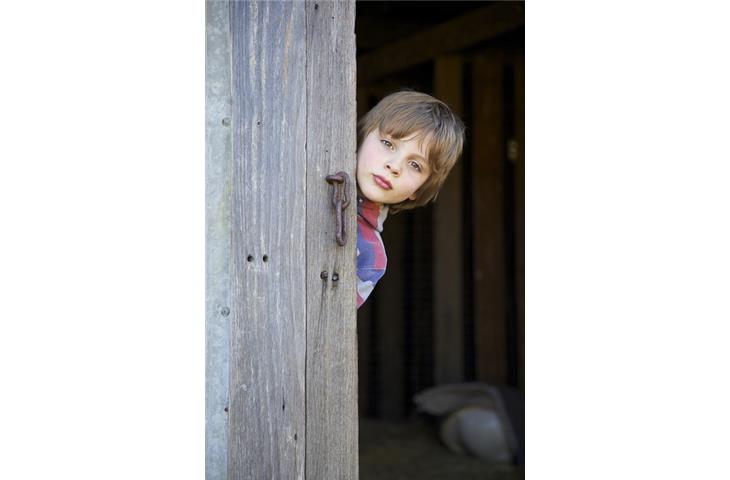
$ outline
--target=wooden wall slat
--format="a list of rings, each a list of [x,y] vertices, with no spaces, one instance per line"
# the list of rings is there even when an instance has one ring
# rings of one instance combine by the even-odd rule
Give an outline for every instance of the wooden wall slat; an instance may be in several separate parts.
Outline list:
[[[229,8],[226,1],[207,1],[206,6],[206,348],[206,389],[205,393],[206,413],[205,469],[206,480],[225,480],[227,476],[228,426],[229,325],[230,311],[230,245],[231,233],[230,196],[231,140],[230,118],[231,114]]]
[[[384,225],[382,236],[388,261],[388,266],[385,274],[376,286],[372,295],[376,312],[377,332],[376,351],[378,367],[377,396],[379,417],[386,420],[398,420],[404,417],[404,410],[406,389],[405,366],[404,298],[405,270],[404,265],[405,249],[405,213],[389,216]]]
[[[304,478],[305,455],[305,297],[302,292],[305,282],[306,165],[306,102],[305,11],[302,2],[232,2],[230,6],[232,53],[232,121],[233,143],[232,185],[232,245],[230,377],[228,476],[232,479]]]
[[[525,109],[524,96],[524,49],[514,55],[513,62],[515,72],[516,116],[517,155],[514,172],[515,258],[515,282],[518,326],[517,330],[518,378],[518,386],[524,393],[525,357],[525,232],[524,226],[525,218],[525,145],[524,114]]]
[[[358,479],[357,343],[355,263],[356,229],[356,207],[355,170],[356,134],[355,129],[356,103],[355,38],[354,33],[355,1],[317,1],[306,1],[307,27],[307,107],[306,166],[307,170],[306,261],[307,268],[306,289],[307,304],[306,421],[306,479]],[[347,172],[352,182],[350,186],[350,205],[345,212],[347,242],[345,246],[335,244],[335,220],[331,197],[333,187],[326,183],[325,176],[341,170]],[[328,273],[326,281],[319,277],[324,270]]]
[[[503,123],[503,56],[500,50],[474,56],[472,72],[473,78],[473,163],[472,167],[473,185],[474,259],[474,322],[476,349],[476,377],[478,381],[499,384],[507,382],[505,251],[503,162],[504,158]]]
[[[409,217],[405,244],[406,254],[406,288],[403,292],[405,311],[405,332],[406,375],[407,387],[404,407],[406,414],[413,410],[412,397],[424,389],[433,386],[433,349],[434,345],[433,306],[433,246],[431,240],[433,236],[433,206],[429,205],[403,213]]]
[[[464,381],[463,276],[463,243],[462,220],[463,216],[462,195],[462,161],[458,161],[452,170],[441,190],[433,207],[433,243],[434,247],[433,264],[434,340],[434,384]],[[463,58],[455,55],[436,58],[434,65],[434,95],[449,105],[459,117],[463,114]]]

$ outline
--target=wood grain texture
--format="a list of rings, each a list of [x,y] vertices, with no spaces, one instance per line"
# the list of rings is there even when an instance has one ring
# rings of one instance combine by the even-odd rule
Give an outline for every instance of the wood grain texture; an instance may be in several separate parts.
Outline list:
[[[356,78],[354,26],[355,14],[355,1],[306,1],[307,29],[307,125],[306,150],[307,206],[306,256],[307,340],[306,363],[306,479],[358,479],[357,343],[356,306],[356,192],[355,188],[356,144]],[[332,201],[332,187],[326,183],[325,176],[342,170],[350,175],[350,205],[345,211],[346,246],[338,246],[335,242],[335,219]],[[323,271],[328,273],[326,281],[319,277]]]
[[[305,360],[306,308],[303,290],[305,285],[306,181],[306,60],[304,48],[306,28],[304,2],[234,2],[230,3],[232,59],[232,121],[233,141],[232,186],[232,247],[230,377],[228,477],[232,479],[304,479],[305,457]]]
[[[497,384],[507,382],[505,246],[504,215],[504,182],[503,163],[505,154],[503,136],[503,55],[499,52],[476,55],[473,65],[473,161],[472,172],[474,188],[473,196],[474,248],[474,306],[476,354],[476,380]]]
[[[225,480],[227,476],[228,426],[229,335],[230,289],[230,261],[231,217],[230,213],[231,147],[230,40],[229,29],[230,25],[228,3],[223,1],[208,1],[206,5],[206,348],[206,389],[205,393],[206,413],[205,471],[206,480]]]
[[[468,47],[524,25],[524,2],[499,2],[448,21],[431,29],[415,34],[403,40],[390,43],[379,49],[363,56],[358,62],[358,83],[367,84],[387,75],[432,59],[440,55]]]
[[[460,159],[455,165],[440,191],[434,206],[433,221],[434,254],[433,259],[434,347],[434,384],[464,381],[463,274],[463,243],[462,220],[464,214],[462,202],[462,163]],[[434,90],[435,96],[449,105],[457,115],[461,116],[463,112],[463,94],[462,90],[463,68],[463,59],[455,55],[440,57],[434,62]]]

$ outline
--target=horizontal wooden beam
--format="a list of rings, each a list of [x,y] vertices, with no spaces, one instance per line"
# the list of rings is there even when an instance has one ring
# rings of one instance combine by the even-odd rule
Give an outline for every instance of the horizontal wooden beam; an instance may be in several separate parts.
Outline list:
[[[432,59],[443,54],[460,50],[517,28],[524,25],[524,2],[504,2],[473,11],[432,28],[396,42],[389,44],[358,59],[357,74],[358,84],[364,85],[391,74]]]

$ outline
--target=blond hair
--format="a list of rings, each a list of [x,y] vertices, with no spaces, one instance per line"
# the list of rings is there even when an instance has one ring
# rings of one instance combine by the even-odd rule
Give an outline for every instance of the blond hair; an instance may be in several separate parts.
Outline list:
[[[439,191],[462,152],[465,128],[463,123],[445,103],[429,95],[414,91],[399,91],[386,96],[358,122],[358,150],[366,137],[372,132],[377,130],[396,139],[403,139],[416,133],[420,149],[425,141],[429,142],[426,156],[431,172],[424,184],[417,190],[415,200],[407,200],[389,206],[389,214],[422,206],[436,199]]]

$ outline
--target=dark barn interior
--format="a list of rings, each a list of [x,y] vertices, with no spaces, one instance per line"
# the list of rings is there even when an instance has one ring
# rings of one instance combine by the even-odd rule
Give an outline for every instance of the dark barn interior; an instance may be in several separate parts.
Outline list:
[[[464,121],[467,129],[464,153],[433,205],[388,216],[382,235],[388,258],[388,270],[358,314],[360,442],[360,478],[523,478],[524,436],[522,432],[520,454],[513,464],[496,464],[448,450],[439,440],[437,420],[417,411],[412,397],[431,386],[477,381],[524,395],[524,2],[356,2],[357,73],[358,118],[388,93],[405,88],[426,92],[448,103]],[[524,413],[517,408],[515,429],[523,432]]]

